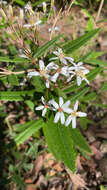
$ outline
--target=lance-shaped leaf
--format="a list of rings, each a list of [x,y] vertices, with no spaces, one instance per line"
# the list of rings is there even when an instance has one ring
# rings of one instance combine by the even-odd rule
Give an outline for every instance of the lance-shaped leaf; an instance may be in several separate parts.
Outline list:
[[[29,61],[29,59],[25,58],[17,57],[13,57],[3,56],[5,57],[1,56],[0,57],[0,62],[4,62],[17,63],[28,63]]]
[[[41,47],[39,48],[34,56],[36,58],[40,57],[41,56],[47,51],[49,51],[50,48],[55,45],[55,44],[60,38],[61,36],[62,38],[62,35],[58,35],[58,36],[54,38],[46,43]]]
[[[21,144],[36,132],[45,125],[45,124],[42,119],[40,119],[36,121],[36,120],[31,121],[26,123],[26,126],[24,123],[24,130],[17,135],[16,135],[15,139],[14,139],[16,144],[18,145]],[[23,124],[22,127],[23,129]]]
[[[9,101],[22,101],[25,96],[33,96],[34,92],[34,90],[30,90],[32,91],[12,91],[14,92],[10,91],[1,91],[0,94],[0,100]]]
[[[71,137],[75,144],[76,145],[81,149],[86,152],[92,153],[91,152],[90,148],[85,139],[81,134],[79,130],[80,129],[75,128],[77,129],[74,129],[70,128],[71,132],[70,133]]]
[[[47,143],[51,152],[52,152],[56,159],[60,160],[60,161],[64,162],[64,163],[68,168],[72,170],[73,174],[75,172],[75,168],[76,154],[77,156],[76,151],[74,147],[74,143],[72,139],[70,134],[70,130],[69,127],[66,127],[62,125],[59,123],[57,124],[53,123],[53,116],[48,120],[47,125],[44,126],[43,131],[44,129],[44,134],[46,138]]]
[[[94,36],[98,33],[100,29],[97,29],[93,30],[87,33],[75,40],[70,40],[63,45],[63,49],[65,50],[65,53],[69,54],[80,48],[82,46],[87,42]]]

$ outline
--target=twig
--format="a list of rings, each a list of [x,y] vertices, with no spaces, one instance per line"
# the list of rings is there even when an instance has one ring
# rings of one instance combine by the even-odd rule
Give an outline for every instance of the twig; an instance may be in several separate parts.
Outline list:
[[[5,69],[4,68],[5,71],[4,72],[0,72],[0,74],[8,75],[15,74],[15,75],[24,74],[26,72],[32,72],[36,70],[34,69],[30,69],[26,71],[22,71],[16,72],[9,71]],[[0,70],[3,70],[1,67]]]
[[[101,0],[98,11],[96,19],[96,23],[99,19],[100,15],[104,2],[104,0]]]
[[[66,14],[67,16],[75,0],[71,0],[71,2]]]
[[[50,36],[50,40],[51,40],[54,32],[54,28],[56,24],[58,19],[60,16],[60,15],[62,8],[61,8],[58,13],[57,17],[55,19],[53,24],[52,29]]]

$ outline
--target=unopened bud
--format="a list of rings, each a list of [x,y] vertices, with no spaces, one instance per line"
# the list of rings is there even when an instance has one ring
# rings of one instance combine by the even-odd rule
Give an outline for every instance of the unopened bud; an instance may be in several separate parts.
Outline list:
[[[44,13],[46,13],[47,7],[47,6],[46,2],[41,3],[43,4],[43,9]]]
[[[24,17],[24,13],[23,9],[20,9],[20,18],[22,21]]]
[[[7,19],[7,17],[3,9],[1,7],[0,11],[2,15],[5,19],[6,21]]]
[[[54,6],[54,0],[51,0],[51,8],[55,7]]]
[[[11,5],[9,5],[9,12],[12,17],[13,15],[13,9]]]

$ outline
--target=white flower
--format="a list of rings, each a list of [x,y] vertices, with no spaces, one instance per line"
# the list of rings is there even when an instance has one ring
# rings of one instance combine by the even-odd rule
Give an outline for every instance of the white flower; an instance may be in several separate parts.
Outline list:
[[[48,109],[50,104],[49,103],[50,101],[46,103],[46,102],[43,96],[41,98],[43,105],[39,106],[34,109],[38,110],[42,110],[42,116],[44,117],[47,111],[47,109]]]
[[[49,79],[53,82],[57,82],[56,81],[60,74],[65,75],[63,76],[68,76],[68,71],[67,73],[68,69],[68,66],[61,67],[61,69],[57,64],[56,67],[53,68],[56,70],[55,74]]]
[[[65,126],[68,126],[71,122],[72,120],[72,128],[76,128],[76,117],[85,117],[88,115],[86,113],[82,112],[77,112],[78,107],[78,103],[79,103],[77,100],[74,106],[74,109],[73,110],[71,109],[70,115],[67,119],[65,123]]]
[[[76,74],[77,81],[77,85],[80,86],[80,85],[84,79],[89,85],[89,82],[86,77],[85,75],[89,73],[89,70],[82,66],[83,64],[83,62],[80,62],[76,64],[75,63],[71,63],[75,66],[69,67],[68,72],[70,75],[67,80],[68,83]]]
[[[26,28],[35,27],[41,24],[42,21],[40,20],[36,21],[35,23],[31,24],[24,24],[23,26]]]
[[[59,59],[63,64],[67,65],[67,61],[70,61],[68,62],[73,63],[74,59],[70,57],[65,56],[65,55],[60,47],[59,49],[58,47],[58,51],[53,51],[53,55],[54,54],[58,57],[54,57],[49,60],[55,60]]]
[[[39,66],[40,68],[38,73],[38,71],[30,72],[28,73],[28,77],[31,78],[33,76],[39,76],[44,78],[45,80],[45,84],[48,89],[50,84],[49,81],[50,75],[48,74],[50,70],[54,67],[54,63],[52,62],[50,63],[45,67],[44,63],[41,59],[39,62]]]
[[[59,97],[59,105],[57,104],[58,103],[53,100],[50,100],[50,102],[53,106],[55,110],[54,111],[58,110],[58,111],[55,116],[54,121],[54,123],[56,123],[60,120],[61,120],[61,124],[64,124],[65,123],[65,119],[64,112],[69,113],[70,113],[71,110],[68,106],[70,105],[70,101],[68,101],[64,103],[63,98],[61,97]]]

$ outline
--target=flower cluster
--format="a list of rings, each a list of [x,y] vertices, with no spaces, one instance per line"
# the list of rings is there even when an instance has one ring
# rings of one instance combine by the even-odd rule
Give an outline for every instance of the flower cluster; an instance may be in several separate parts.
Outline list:
[[[56,83],[57,80],[60,75],[64,75],[67,79],[67,82],[70,82],[74,76],[77,80],[77,84],[79,87],[83,80],[85,80],[89,85],[89,82],[86,77],[85,75],[90,72],[89,71],[89,70],[84,67],[82,62],[76,63],[75,63],[73,58],[66,56],[63,52],[61,48],[58,48],[58,51],[53,51],[53,54],[57,55],[49,60],[53,62],[50,62],[46,67],[42,60],[39,61],[39,71],[31,72],[28,73],[28,77],[31,78],[33,76],[40,76],[44,78],[45,80],[46,87],[49,88],[51,82]],[[60,66],[52,61],[55,61],[58,60],[63,64]],[[69,66],[69,63],[73,65],[71,66]],[[50,72],[53,70],[54,70],[54,72]]]
[[[72,109],[69,107],[71,103],[70,100],[69,100],[64,103],[64,101],[62,97],[59,97],[59,104],[53,99],[49,100],[51,101],[46,102],[43,96],[41,97],[42,103],[44,105],[41,105],[37,107],[36,106],[36,110],[42,110],[42,116],[44,117],[47,111],[47,109],[51,110],[56,112],[54,119],[54,123],[56,123],[60,120],[62,125],[66,124],[64,125],[67,126],[72,122],[72,128],[76,128],[76,117],[83,117],[87,116],[87,114],[83,112],[78,112],[77,109],[78,111],[78,106],[79,102],[77,100],[74,106],[74,109]],[[69,115],[66,121],[65,120],[65,115],[64,115],[65,113],[69,114]]]

